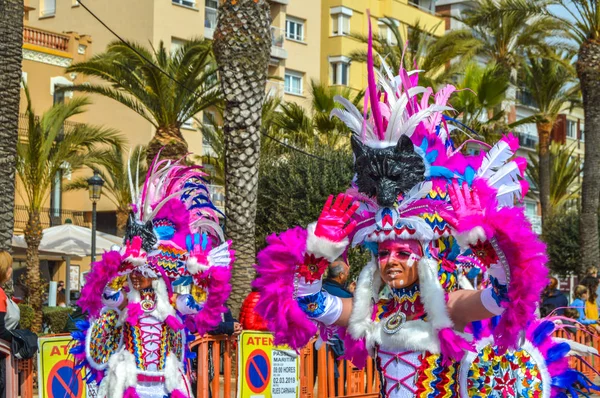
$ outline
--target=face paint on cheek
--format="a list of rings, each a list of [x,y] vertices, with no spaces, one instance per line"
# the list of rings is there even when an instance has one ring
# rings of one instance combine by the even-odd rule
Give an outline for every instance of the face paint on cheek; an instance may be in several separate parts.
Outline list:
[[[408,260],[407,261],[407,265],[408,267],[412,267],[415,263],[416,262],[420,259],[420,257],[414,253],[411,253],[411,254]]]

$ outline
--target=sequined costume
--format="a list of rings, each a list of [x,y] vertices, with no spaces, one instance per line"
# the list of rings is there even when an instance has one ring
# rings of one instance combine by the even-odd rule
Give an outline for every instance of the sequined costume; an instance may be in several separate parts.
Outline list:
[[[299,349],[318,331],[322,340],[335,332],[345,335],[346,357],[361,367],[369,355],[374,358],[380,375],[382,397],[396,398],[471,397],[548,397],[597,388],[581,374],[568,367],[568,352],[588,350],[574,342],[553,338],[554,322],[536,319],[535,310],[547,278],[545,249],[518,205],[528,188],[523,176],[527,161],[515,156],[519,141],[509,133],[493,146],[473,141],[483,151],[474,155],[454,145],[452,137],[458,130],[451,117],[449,100],[455,89],[451,84],[434,93],[432,88],[418,86],[418,71],[400,70],[397,77],[381,58],[381,69],[375,71],[371,41],[368,50],[368,85],[363,112],[348,100],[337,96],[340,106],[331,113],[350,128],[356,175],[346,193],[328,200],[317,222],[267,237],[267,247],[258,254],[256,287],[262,296],[256,308],[275,335],[275,344],[283,343]],[[372,252],[372,260],[362,268],[352,302],[331,296],[321,288],[324,270],[352,246],[361,245]],[[468,319],[465,330],[454,323],[456,317]],[[476,276],[480,281],[477,291],[468,280]],[[454,308],[463,308],[459,315]],[[390,289],[384,294],[385,283]]]
[[[186,398],[193,397],[188,377],[188,360],[195,355],[188,350],[188,342],[193,341],[195,332],[201,335],[217,326],[221,319],[230,290],[229,283],[233,255],[229,242],[224,241],[217,210],[211,202],[203,172],[197,167],[182,166],[177,162],[155,161],[151,166],[144,184],[139,191],[130,177],[133,204],[123,247],[105,253],[100,261],[93,264],[78,304],[90,314],[90,321],[78,322],[79,331],[72,333],[76,343],[71,349],[80,369],[85,369],[86,381],[98,384],[100,398]]]

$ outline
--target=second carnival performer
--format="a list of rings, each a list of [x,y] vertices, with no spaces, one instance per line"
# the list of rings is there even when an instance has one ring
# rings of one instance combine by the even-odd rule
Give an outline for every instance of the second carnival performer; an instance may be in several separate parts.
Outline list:
[[[194,340],[193,333],[201,335],[219,325],[230,290],[229,283],[233,254],[219,224],[218,211],[211,202],[203,172],[197,167],[185,167],[176,162],[154,160],[141,191],[130,176],[133,203],[123,248],[105,253],[100,261],[93,264],[78,304],[90,314],[90,321],[78,322],[79,331],[72,334],[77,343],[71,350],[80,369],[84,367],[87,381],[99,384],[99,398],[193,398],[188,376],[189,342]]]
[[[344,108],[332,111],[354,132],[351,139],[356,175],[349,190],[335,199],[330,197],[317,221],[306,228],[298,227],[267,238],[267,246],[258,256],[258,278],[254,284],[262,294],[257,308],[275,335],[275,344],[286,343],[297,350],[307,344],[319,329],[322,340],[335,332],[345,335],[347,359],[362,367],[369,355],[375,359],[381,382],[381,396],[390,398],[435,397],[553,397],[596,388],[588,379],[568,366],[567,353],[588,348],[550,336],[556,327],[550,320],[537,320],[534,312],[547,279],[545,248],[533,231],[521,207],[514,206],[527,192],[527,183],[522,179],[526,164],[523,158],[514,158],[519,140],[508,134],[482,155],[466,155],[452,143],[450,121],[443,113],[451,110],[447,103],[455,88],[451,84],[434,94],[432,88],[418,87],[418,73],[401,69],[396,77],[381,59],[381,71],[374,70],[371,40],[368,49],[368,97],[371,112],[361,112],[345,98],[336,98]],[[322,277],[326,267],[353,246],[361,244],[372,251],[372,259],[361,271],[354,299],[339,299],[322,290]],[[465,275],[482,274],[480,289],[474,289]],[[391,293],[381,299],[384,285]]]

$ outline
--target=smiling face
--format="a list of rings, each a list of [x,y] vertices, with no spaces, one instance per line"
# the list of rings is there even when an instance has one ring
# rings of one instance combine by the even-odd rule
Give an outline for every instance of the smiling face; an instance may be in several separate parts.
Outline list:
[[[130,276],[131,282],[133,286],[133,288],[139,291],[140,290],[149,288],[153,285],[152,284],[153,279],[144,276],[139,272],[137,271],[133,271]]]
[[[390,240],[379,243],[378,250],[378,262],[381,275],[384,282],[393,288],[401,288],[410,286],[418,280],[418,275],[417,264],[422,255],[422,249],[418,241],[414,240]]]

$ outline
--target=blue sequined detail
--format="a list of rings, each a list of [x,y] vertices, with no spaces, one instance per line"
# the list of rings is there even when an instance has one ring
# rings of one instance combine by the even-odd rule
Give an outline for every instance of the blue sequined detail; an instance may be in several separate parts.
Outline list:
[[[492,287],[492,297],[495,301],[498,306],[501,306],[501,302],[509,302],[508,295],[508,291],[507,286],[500,283],[496,277],[490,276],[490,279]]]
[[[300,307],[309,317],[315,318],[320,316],[324,314],[325,310],[325,301],[326,295],[321,291],[310,295],[297,298],[297,301]]]

